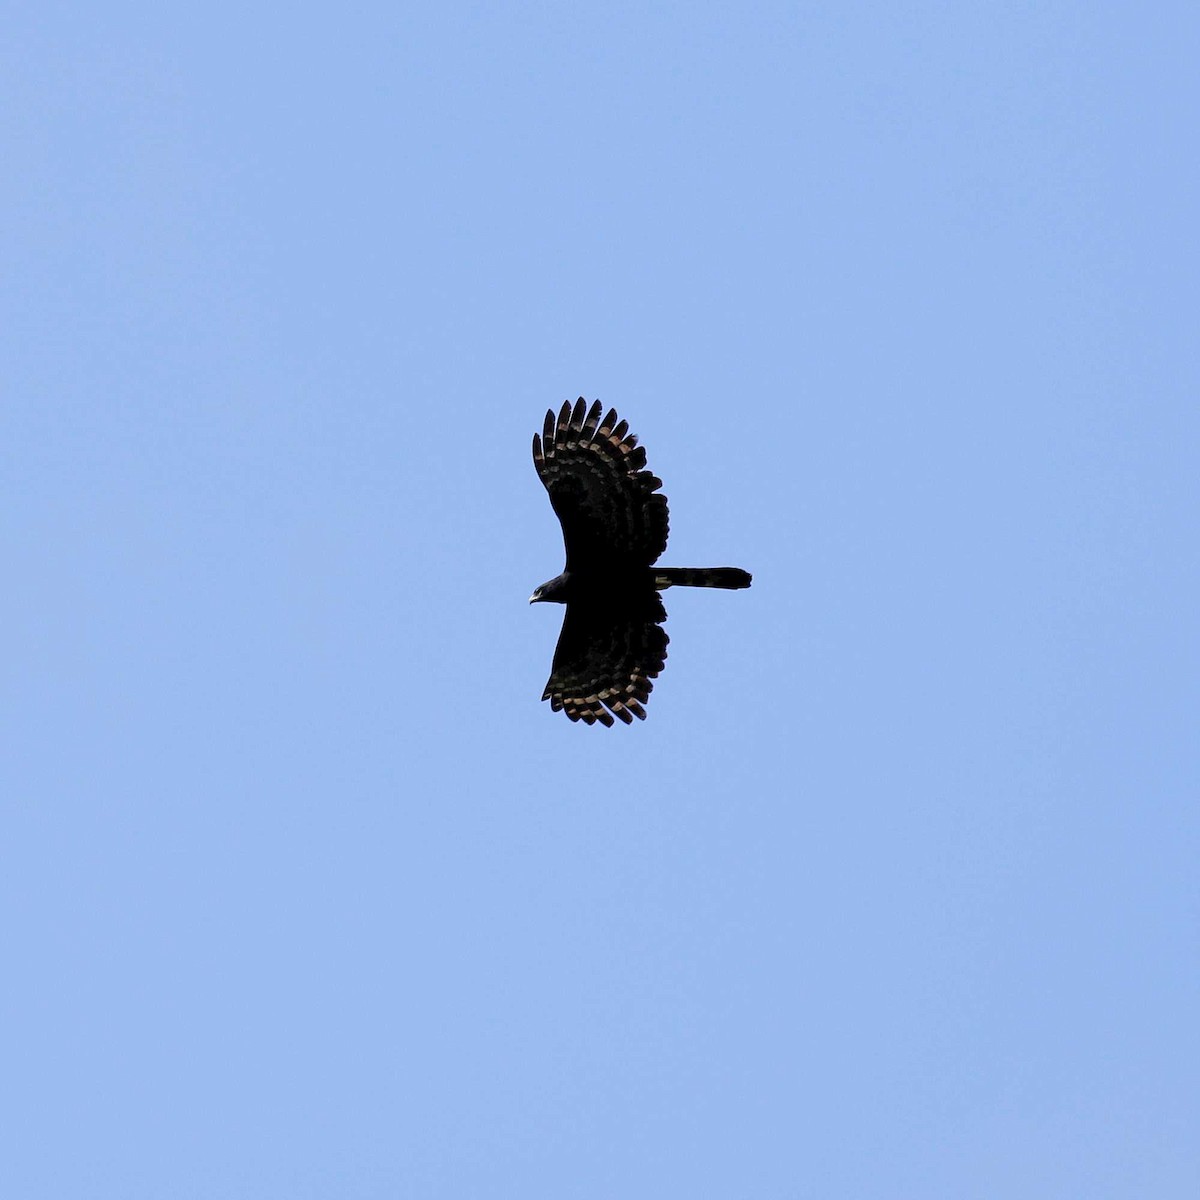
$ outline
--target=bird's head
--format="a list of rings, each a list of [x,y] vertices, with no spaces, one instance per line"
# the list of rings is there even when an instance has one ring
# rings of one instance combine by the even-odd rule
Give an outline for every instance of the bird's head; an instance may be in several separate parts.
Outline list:
[[[567,580],[564,574],[542,584],[535,589],[529,600],[530,604],[537,602],[549,602],[566,603],[566,588]]]

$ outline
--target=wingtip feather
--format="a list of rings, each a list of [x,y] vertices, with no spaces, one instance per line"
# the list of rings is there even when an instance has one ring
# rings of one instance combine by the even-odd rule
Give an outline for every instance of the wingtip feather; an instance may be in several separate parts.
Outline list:
[[[594,437],[602,410],[602,406],[599,400],[595,400],[587,414],[582,431],[586,440],[590,440]]]

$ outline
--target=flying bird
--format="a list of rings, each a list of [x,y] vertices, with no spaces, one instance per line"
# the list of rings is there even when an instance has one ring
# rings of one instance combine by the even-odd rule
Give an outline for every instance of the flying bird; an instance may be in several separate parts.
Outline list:
[[[548,410],[542,433],[533,437],[533,461],[561,524],[567,560],[562,574],[536,588],[529,602],[562,602],[567,608],[543,698],[574,721],[614,726],[614,715],[628,725],[635,716],[643,720],[653,680],[664,669],[668,637],[661,624],[667,619],[660,593],[670,586],[749,588],[752,576],[740,568],[667,568],[654,566],[668,539],[668,507],[661,480],[645,468],[647,454],[612,408],[601,418],[602,404],[566,401],[557,416]]]

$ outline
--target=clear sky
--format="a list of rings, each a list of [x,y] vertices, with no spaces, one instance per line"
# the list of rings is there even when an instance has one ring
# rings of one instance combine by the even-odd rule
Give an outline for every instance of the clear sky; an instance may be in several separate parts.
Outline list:
[[[0,57],[0,648],[0,1194],[18,1200],[737,1198],[741,1200],[1191,1199],[1200,1188],[1200,819],[1197,812],[1198,14],[1195,4],[1039,3],[88,5],[6,5]],[[562,610],[525,602],[563,564],[559,531],[528,454],[546,408],[581,395],[615,406],[640,436],[673,504],[668,565],[741,564],[756,575],[750,592],[668,592],[670,658],[641,725],[586,729],[539,704]]]

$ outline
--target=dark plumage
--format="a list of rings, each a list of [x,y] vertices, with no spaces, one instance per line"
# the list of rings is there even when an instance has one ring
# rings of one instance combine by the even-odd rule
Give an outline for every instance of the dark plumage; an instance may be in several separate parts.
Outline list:
[[[751,575],[738,568],[661,568],[653,565],[667,545],[668,507],[661,480],[645,469],[646,453],[611,408],[601,419],[602,405],[579,398],[573,407],[566,401],[558,415],[548,411],[542,434],[533,436],[533,460],[562,526],[566,555],[565,572],[537,588],[530,600],[564,603],[568,606],[543,698],[574,721],[614,725],[614,715],[627,724],[641,717],[655,678],[664,667],[668,637],[661,624],[667,619],[659,592],[672,585],[734,589],[750,587]]]

